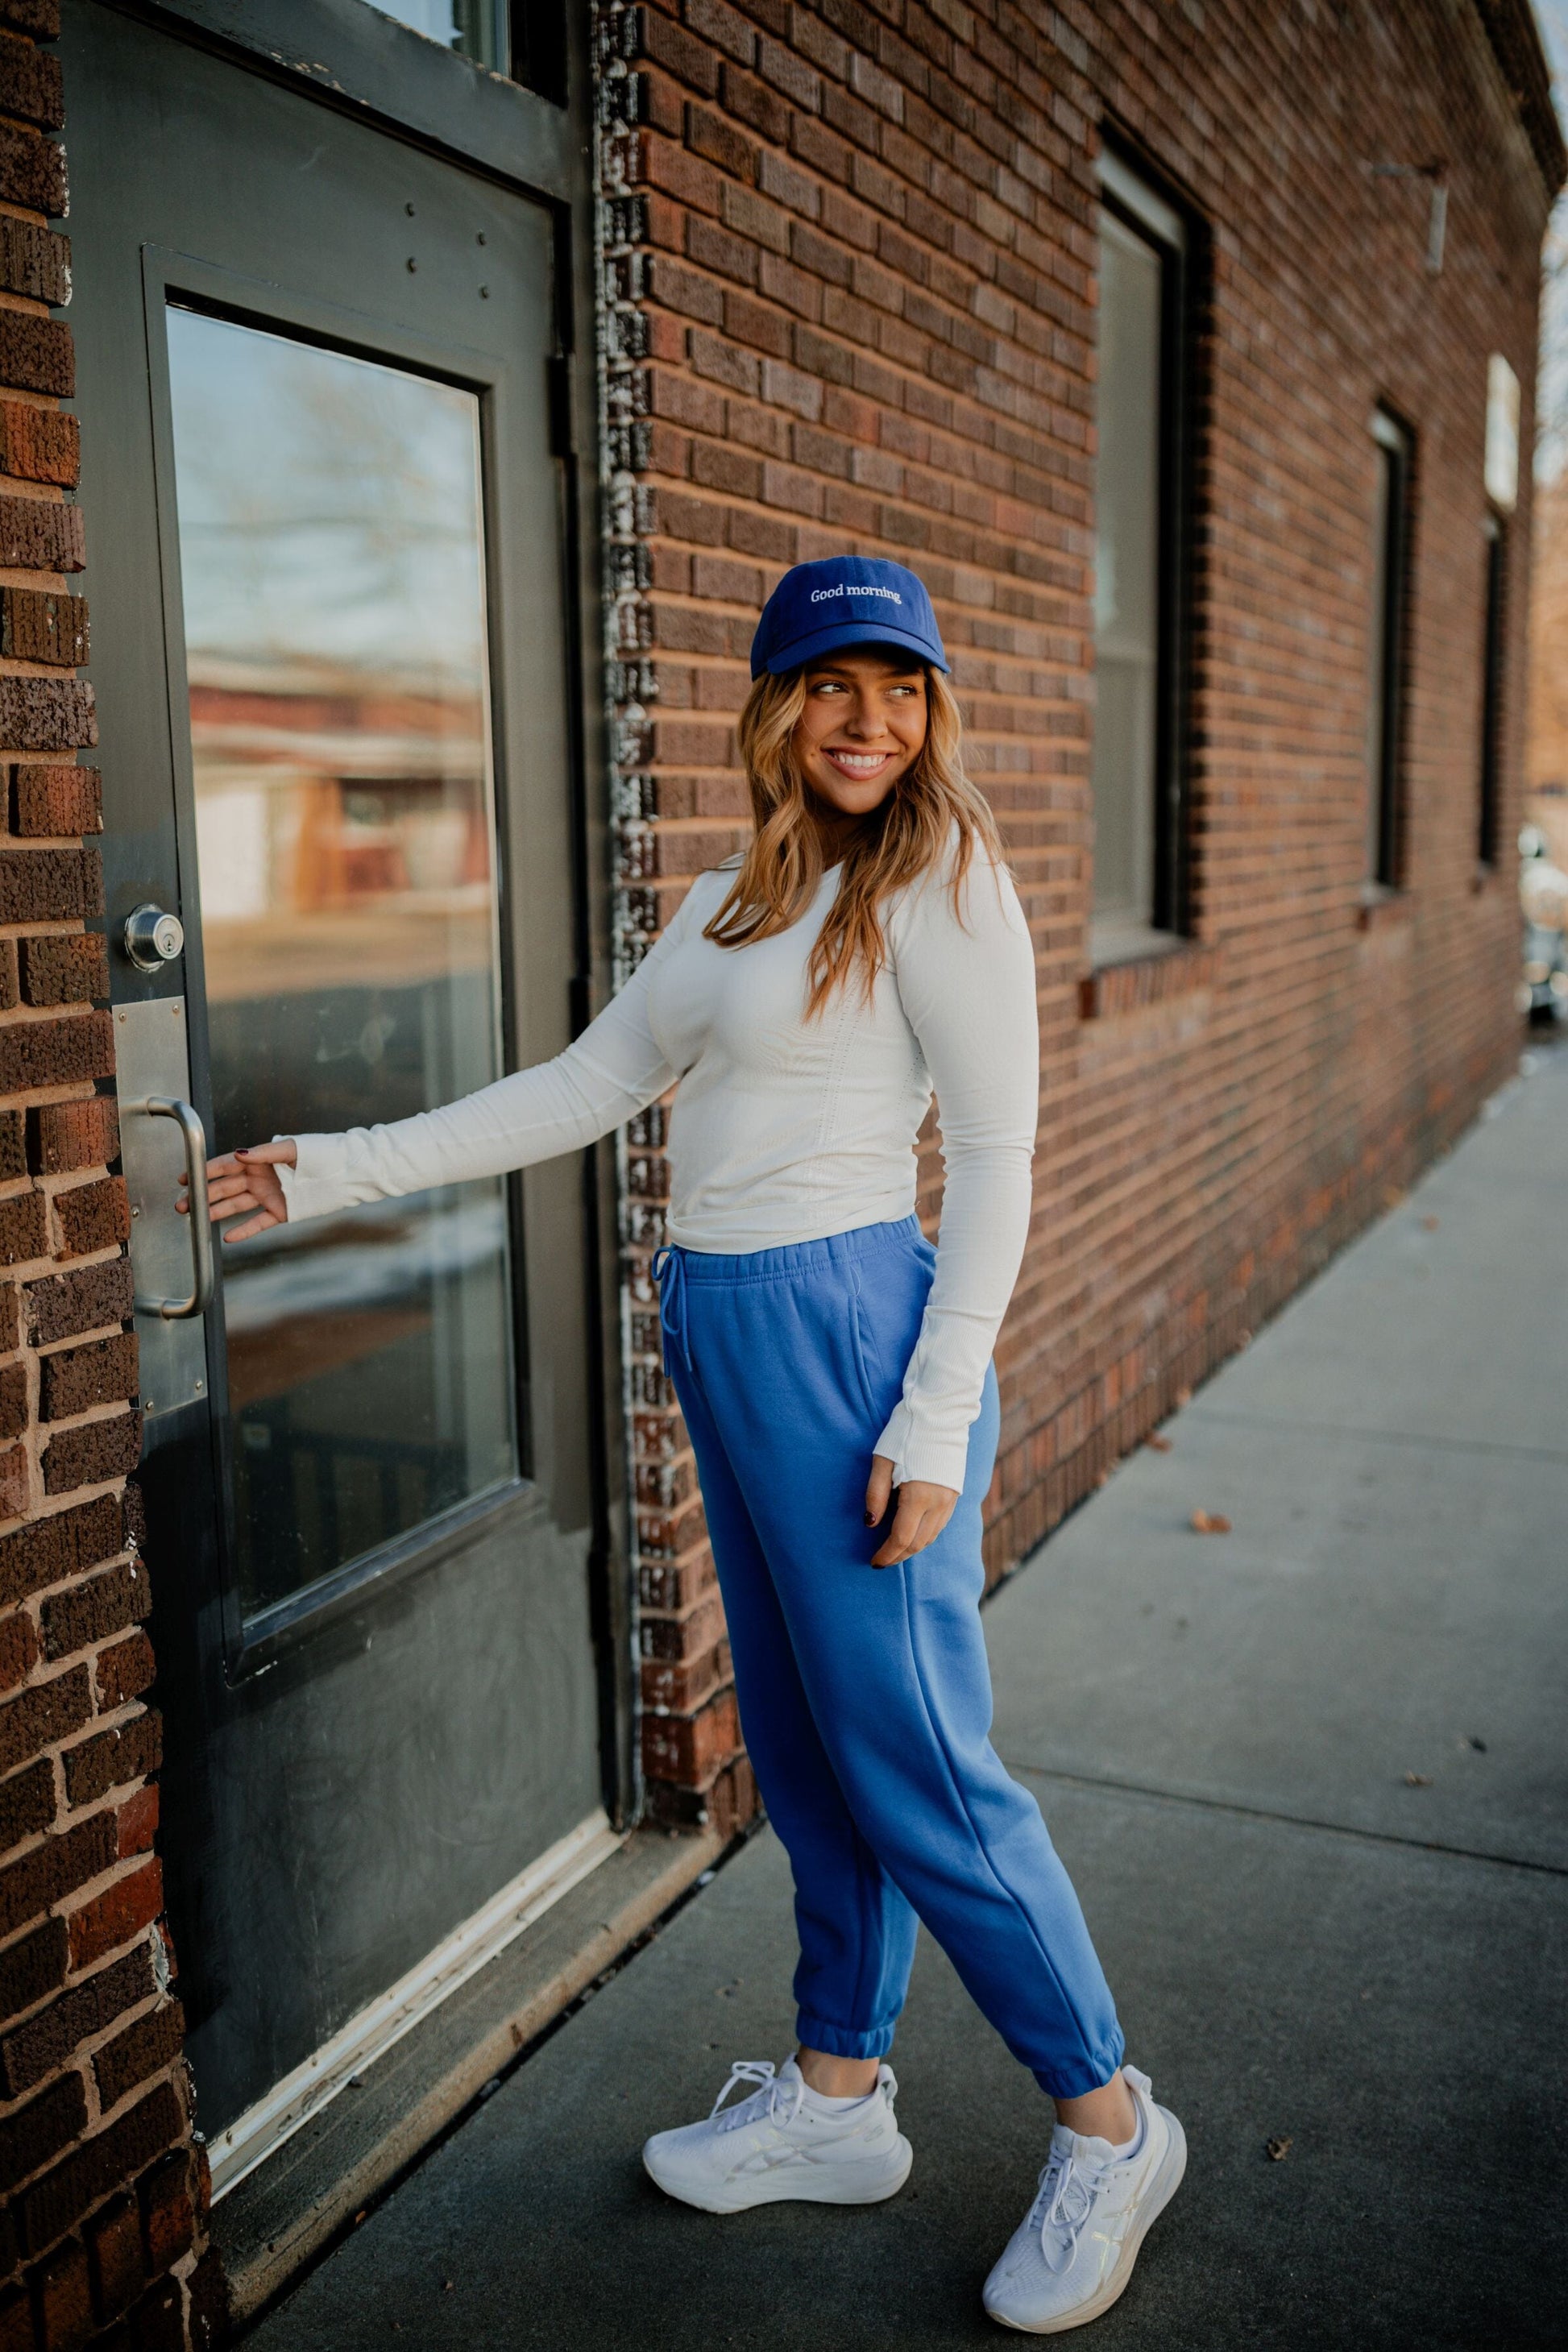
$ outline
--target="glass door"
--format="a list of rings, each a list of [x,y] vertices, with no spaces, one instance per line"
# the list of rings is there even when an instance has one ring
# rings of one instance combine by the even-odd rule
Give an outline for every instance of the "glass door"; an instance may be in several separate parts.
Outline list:
[[[566,1043],[579,960],[563,462],[552,445],[551,386],[563,337],[560,212],[116,10],[68,0],[78,353],[106,814],[106,890],[138,1291],[170,1293],[188,1236],[171,1217],[179,1134],[132,1108],[148,1096],[186,1098],[215,1145],[395,1118],[437,1105]],[[300,2083],[400,1985],[429,1977],[508,1897],[607,1837],[591,1579],[595,1557],[589,1194],[580,1162],[377,1203],[224,1250],[207,1311],[176,1321],[140,1313],[147,1439],[143,1472],[165,1744],[163,1850],[201,2117],[221,2179],[255,2157]]]
[[[501,1074],[501,984],[479,401],[474,392],[174,304],[165,317],[215,1147],[398,1118],[470,1092]],[[511,1328],[512,1281],[505,1184],[496,1179],[357,1210],[252,1239],[226,1258],[224,1286],[235,1577],[248,1633],[277,1622],[338,1572],[516,1479],[520,1465]]]

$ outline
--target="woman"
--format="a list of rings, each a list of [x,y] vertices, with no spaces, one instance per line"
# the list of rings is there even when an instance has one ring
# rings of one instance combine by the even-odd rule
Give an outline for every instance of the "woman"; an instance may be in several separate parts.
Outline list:
[[[982,1511],[999,1433],[993,1348],[1027,1235],[1038,1070],[1033,949],[985,803],[965,778],[945,655],[924,586],[898,564],[847,556],[795,567],[762,614],[741,736],[756,827],[746,855],[700,877],[633,979],[565,1054],[445,1108],[368,1130],[274,1140],[211,1163],[212,1210],[237,1240],[273,1224],[527,1165],[589,1144],[679,1081],[670,1138],[670,1244],[656,1260],[667,1363],[693,1444],[725,1603],[745,1737],[771,1820],[790,1854],[796,1889],[798,2051],[785,2064],[738,2062],[708,2119],[650,2138],[646,2168],[668,2193],[714,2212],[784,2199],[868,2203],[896,2193],[913,2159],[895,2120],[890,2049],[921,1916],[987,2016],[1056,2103],[1058,2121],[1034,2202],[984,2285],[985,2309],[1023,2332],[1055,2333],[1094,2318],[1123,2291],[1142,2237],[1184,2171],[1182,2128],[1129,2066],[1109,1989],[1035,1801],[1007,1776],[989,1742],[991,1696],[980,1624]],[[917,1225],[913,1145],[935,1083],[947,1174],[939,1247]]]

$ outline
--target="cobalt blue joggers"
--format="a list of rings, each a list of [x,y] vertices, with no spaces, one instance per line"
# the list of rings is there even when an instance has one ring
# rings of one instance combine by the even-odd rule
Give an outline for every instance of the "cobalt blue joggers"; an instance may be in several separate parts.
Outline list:
[[[767,1811],[792,1860],[800,1955],[795,1984],[801,2043],[845,2057],[879,2057],[891,2047],[921,1917],[946,1951],[976,2003],[1048,2094],[1071,2097],[1104,2084],[1120,2064],[1123,2046],[1112,2000],[1072,1888],[1033,1798],[1008,1776],[989,1740],[993,1700],[980,1622],[982,1511],[997,1445],[999,1412],[994,1369],[971,1434],[963,1495],[940,1538],[907,1562],[879,1572],[868,1565],[885,1533],[865,1528],[864,1497],[874,1445],[903,1387],[935,1262],[914,1218],[799,1244],[731,1256],[670,1248],[658,1262],[666,1360],[691,1436],[724,1601],[744,1734]]]

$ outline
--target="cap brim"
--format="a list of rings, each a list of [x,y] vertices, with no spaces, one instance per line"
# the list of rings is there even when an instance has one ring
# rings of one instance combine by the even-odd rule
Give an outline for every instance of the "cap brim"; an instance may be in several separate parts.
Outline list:
[[[856,645],[889,645],[911,653],[922,663],[947,672],[950,667],[942,649],[933,652],[928,641],[885,621],[837,621],[794,641],[771,655],[765,665],[766,674],[777,676],[799,667],[827,654]]]

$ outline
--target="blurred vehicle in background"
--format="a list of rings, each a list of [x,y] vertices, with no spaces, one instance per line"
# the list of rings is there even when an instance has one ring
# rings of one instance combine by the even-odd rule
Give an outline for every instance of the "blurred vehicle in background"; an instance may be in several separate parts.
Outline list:
[[[1518,836],[1521,859],[1520,891],[1522,923],[1522,971],[1518,994],[1520,1010],[1533,1021],[1568,1017],[1568,875],[1550,856],[1546,838],[1538,825],[1526,823]]]

